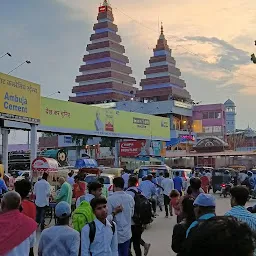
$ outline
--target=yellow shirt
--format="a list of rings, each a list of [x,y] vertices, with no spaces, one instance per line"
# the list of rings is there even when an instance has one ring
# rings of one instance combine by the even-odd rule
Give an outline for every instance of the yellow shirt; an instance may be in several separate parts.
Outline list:
[[[4,165],[2,164],[0,164],[0,174],[3,179],[4,176]]]

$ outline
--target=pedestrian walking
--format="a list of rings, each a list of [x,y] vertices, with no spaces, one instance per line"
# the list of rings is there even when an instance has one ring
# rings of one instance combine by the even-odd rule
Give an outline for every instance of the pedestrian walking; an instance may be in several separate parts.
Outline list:
[[[212,195],[203,193],[199,195],[198,196],[195,200],[193,206],[194,204],[194,209],[195,215],[197,220],[196,220],[191,224],[186,233],[186,237],[188,237],[190,233],[191,232],[192,232],[194,228],[196,228],[199,222],[203,220],[207,220],[216,216],[215,211],[216,204],[215,199]]]
[[[181,177],[178,175],[180,174],[179,171],[176,171],[175,173],[175,177],[173,178],[174,188],[175,189],[180,193],[180,196],[182,196],[183,185],[183,181]]]
[[[0,255],[7,256],[34,256],[33,248],[36,243],[36,235],[37,223],[31,218],[27,216],[20,212],[21,208],[21,198],[19,194],[14,191],[5,193],[1,202],[0,227]]]
[[[130,175],[129,171],[126,169],[124,169],[124,174],[122,176],[123,179],[125,184],[124,185],[124,189],[125,191],[128,187],[128,182]]]
[[[204,192],[201,187],[201,182],[200,178],[196,177],[194,177],[190,179],[190,187],[192,190],[192,195],[194,198],[195,200],[199,194],[204,193]]]
[[[153,176],[151,175],[147,175],[149,176],[146,176],[145,180],[144,180],[140,183],[139,188],[142,192],[142,193],[145,197],[151,201],[152,205],[153,213],[155,217],[156,213],[156,205],[157,203],[155,198],[157,193],[155,184],[152,181]]]
[[[67,182],[66,182],[64,177],[60,177],[59,179],[59,183],[61,186],[60,190],[56,197],[56,201],[59,202],[63,201],[69,203],[71,206],[72,202],[72,189],[71,185]]]
[[[89,184],[88,185],[88,193],[81,196],[77,199],[76,204],[76,208],[78,208],[82,201],[87,201],[89,204],[91,200],[96,197],[97,198],[101,196],[102,195],[102,191],[103,185],[99,182],[93,182]]]
[[[128,256],[129,252],[130,240],[132,236],[131,229],[131,220],[134,213],[134,207],[135,203],[133,197],[124,192],[124,181],[122,177],[118,177],[113,179],[113,189],[114,193],[107,199],[108,213],[109,215],[113,214],[113,219],[116,224],[117,228],[118,244],[118,249],[119,255]],[[117,214],[113,211],[118,207],[122,207],[123,211]]]
[[[177,217],[177,222],[178,224],[181,220],[180,219],[181,208],[180,210],[180,192],[177,190],[175,189],[171,191],[170,196],[170,208],[171,206],[174,210],[174,212]]]
[[[135,222],[132,217],[131,226],[132,234],[131,243],[133,246],[135,253],[136,256],[140,256],[142,255],[141,246],[145,247],[144,248],[144,255],[147,256],[150,248],[151,244],[147,243],[142,239],[142,235],[144,228],[141,222],[137,221]],[[126,193],[130,195],[134,198],[135,198],[136,194],[142,193],[141,192],[137,187],[138,182],[138,178],[135,176],[130,176],[128,183],[128,188],[126,191]],[[136,208],[136,202],[135,204],[135,210]],[[146,210],[147,209],[144,209],[144,213]],[[132,255],[130,252],[130,256]]]
[[[183,215],[184,219],[179,223],[174,226],[172,238],[172,247],[173,251],[177,253],[177,256],[182,256],[182,252],[186,238],[186,232],[189,227],[195,220],[195,216],[193,202],[194,204],[194,199],[192,198],[187,197],[182,201]]]
[[[256,231],[256,215],[248,211],[245,207],[245,205],[249,197],[249,192],[247,188],[242,186],[237,186],[232,188],[230,192],[231,196],[231,205],[232,209],[225,214],[225,216],[232,216],[236,218],[240,221],[247,223],[248,226],[254,231]]]
[[[34,188],[34,192],[36,208],[36,221],[40,226],[42,231],[44,229],[45,221],[45,216],[46,210],[49,205],[49,198],[51,194],[51,189],[50,185],[47,180],[48,179],[48,175],[47,173],[43,173],[42,179],[41,179],[35,183]]]
[[[170,194],[173,189],[174,189],[174,185],[173,181],[170,177],[168,172],[166,172],[165,175],[165,177],[162,182],[161,185],[163,188],[164,199],[165,213],[166,213],[165,217],[168,218],[169,214],[168,209],[169,207],[170,215],[171,216],[173,216],[172,209],[172,207],[170,205]]]
[[[28,197],[28,196],[31,191],[32,185],[31,187],[31,182],[28,181],[24,179],[16,182],[15,183],[15,190],[21,197],[21,205],[22,209],[21,212],[34,220],[36,220],[36,207],[35,203],[29,200]]]
[[[81,196],[85,195],[86,191],[86,185],[85,181],[81,180],[80,181],[80,176],[78,175],[77,174],[74,178],[73,192],[73,196],[76,200]]]
[[[3,178],[5,176],[0,173],[0,199],[2,197],[4,193],[8,192],[8,189],[5,182]]]
[[[73,188],[73,186],[75,183],[74,174],[74,170],[71,170],[68,174],[67,178],[67,182],[69,183],[72,188]]]
[[[207,177],[205,172],[203,172],[203,174],[200,179],[201,181],[201,186],[204,192],[204,193],[208,193],[209,189],[210,181],[209,183],[209,178]]]
[[[96,217],[94,221],[88,224],[82,229],[81,236],[81,256],[101,256],[105,255],[118,256],[118,249],[117,229],[116,224],[112,221],[107,220],[108,211],[107,206],[107,201],[105,197],[96,198],[92,199],[91,204],[92,209],[95,216]],[[119,254],[120,255],[124,254]]]
[[[104,185],[104,178],[103,177],[99,177],[98,181],[102,184],[102,196],[105,196],[103,197],[108,198],[108,190]]]
[[[56,206],[55,210],[55,214],[57,218],[57,223],[56,225],[46,229],[42,232],[41,237],[39,243],[38,252],[38,256],[50,256],[48,255],[55,256],[78,256],[80,243],[80,233],[70,227],[69,226],[69,222],[71,214],[71,205],[64,201],[60,201]]]

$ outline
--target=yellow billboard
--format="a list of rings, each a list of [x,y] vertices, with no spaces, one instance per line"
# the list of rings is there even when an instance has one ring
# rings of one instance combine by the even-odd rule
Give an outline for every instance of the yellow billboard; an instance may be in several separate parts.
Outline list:
[[[0,73],[0,118],[10,120],[21,122],[34,123],[40,123],[40,98],[41,100],[40,91],[40,85],[21,79],[11,76],[6,74]]]
[[[54,132],[67,133],[74,133],[99,136],[103,136],[125,138],[144,139],[148,139],[164,141],[170,141],[170,127],[168,118],[159,117],[131,112],[120,111],[115,109],[107,109],[81,104],[41,97],[41,125],[42,129]]]

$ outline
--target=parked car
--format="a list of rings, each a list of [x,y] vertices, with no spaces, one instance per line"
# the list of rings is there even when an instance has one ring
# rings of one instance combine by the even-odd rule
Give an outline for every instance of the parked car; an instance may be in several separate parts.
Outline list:
[[[99,176],[98,176],[94,174],[90,174],[86,176],[85,181],[88,184],[94,182],[96,182],[98,179],[100,177],[104,179],[104,185],[107,189],[108,190],[108,194],[109,196],[113,194],[113,180],[115,177],[115,175],[109,174],[103,174]]]
[[[15,182],[20,180],[28,178],[29,180],[31,177],[31,172],[29,171],[21,171],[19,176],[16,178],[15,177]]]
[[[190,169],[172,169],[172,177],[175,177],[175,173],[178,171],[179,172],[179,176],[182,178],[183,182],[183,189],[185,189],[186,190],[189,185],[189,181],[192,174],[192,170]]]

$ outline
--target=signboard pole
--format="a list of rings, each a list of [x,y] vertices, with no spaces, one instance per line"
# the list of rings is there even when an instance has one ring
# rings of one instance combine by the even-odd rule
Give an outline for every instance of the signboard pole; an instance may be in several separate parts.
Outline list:
[[[31,141],[30,145],[31,143],[30,150],[31,148],[30,161],[30,166],[32,166],[32,162],[33,162],[36,157],[37,159],[37,125],[33,124],[31,124]]]
[[[119,166],[119,140],[117,139],[115,139],[115,145],[114,156],[115,158],[113,159],[115,159],[114,163],[114,167],[118,168]]]
[[[7,129],[2,128],[1,130],[2,134],[2,148],[3,160],[4,170],[7,175],[8,173],[8,138],[9,130]]]

